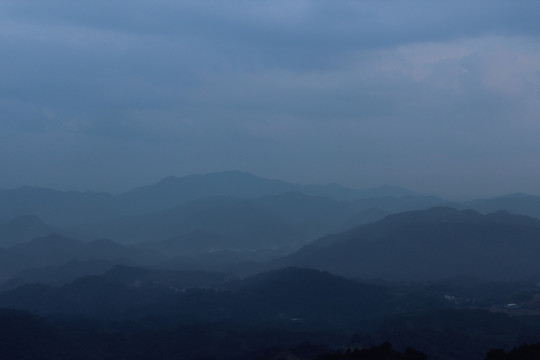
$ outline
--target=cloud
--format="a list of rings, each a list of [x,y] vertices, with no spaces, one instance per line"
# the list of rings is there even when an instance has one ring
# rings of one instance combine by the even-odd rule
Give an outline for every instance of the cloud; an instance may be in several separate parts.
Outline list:
[[[2,180],[0,187],[41,181],[47,185],[118,189],[135,177],[142,183],[167,175],[235,168],[301,182],[339,182],[358,187],[389,183],[436,191],[470,193],[488,188],[479,184],[500,172],[494,157],[521,180],[508,181],[508,186],[493,184],[492,192],[520,190],[535,192],[539,174],[526,165],[516,170],[516,163],[530,164],[531,154],[539,151],[536,138],[540,108],[540,23],[536,20],[540,3],[529,1],[409,1],[231,1],[134,1],[23,0],[0,2],[0,138],[7,139],[1,146],[0,163],[12,168],[12,175]],[[123,172],[112,180],[94,174],[114,171],[120,163],[125,164]],[[470,191],[466,181],[457,190],[456,179],[471,179]],[[51,169],[51,174],[31,172],[36,168]],[[15,166],[9,157],[14,155],[23,166]],[[67,173],[71,180],[61,181]]]

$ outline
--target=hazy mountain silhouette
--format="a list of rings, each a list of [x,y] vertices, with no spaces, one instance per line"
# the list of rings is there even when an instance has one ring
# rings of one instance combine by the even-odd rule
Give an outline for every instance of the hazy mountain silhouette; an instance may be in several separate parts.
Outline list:
[[[40,237],[48,235],[52,233],[58,233],[59,229],[40,220],[37,216],[31,215],[25,215],[0,224],[0,247],[8,247],[20,243],[27,242],[37,237]]]
[[[515,214],[525,215],[533,217],[540,218],[540,196],[536,196],[518,193],[487,199],[480,199],[464,203],[462,206],[474,209],[481,212],[486,213],[495,212],[499,210],[505,210]]]
[[[89,233],[93,236],[110,238],[123,243],[151,242],[146,245],[161,249],[167,255],[185,256],[203,252],[228,250],[233,251],[249,251],[265,249],[278,249],[282,253],[294,250],[310,241],[326,234],[340,232],[353,226],[381,219],[387,212],[377,209],[357,210],[356,204],[300,193],[285,193],[276,195],[252,199],[244,199],[229,197],[215,197],[195,200],[174,208],[138,216],[124,217],[101,223],[84,225],[77,228],[78,233]]]
[[[407,212],[389,216],[378,222],[358,227],[337,235],[324,237],[277,263],[316,268],[343,275],[364,278],[378,278],[392,280],[433,280],[464,275],[490,279],[528,279],[540,276],[540,264],[537,260],[537,255],[540,251],[540,220],[528,217],[501,212],[485,215],[472,210],[459,211],[454,209],[440,207],[424,211]]]
[[[371,197],[395,196],[399,197],[412,194],[408,191],[400,188],[387,186],[365,190],[350,189],[336,184],[322,185],[302,185],[267,179],[239,171],[224,172],[180,177],[168,177],[155,184],[140,187],[118,195],[112,195],[107,193],[89,192],[59,191],[43,188],[27,186],[12,190],[0,190],[0,219],[9,219],[29,214],[36,215],[47,223],[63,227],[92,222],[99,222],[122,216],[139,215],[175,207],[197,199],[220,196],[235,197],[245,199],[251,199],[291,192],[300,192],[308,195],[325,197],[336,200],[354,200]]]
[[[79,233],[90,232],[125,243],[161,240],[160,244],[153,244],[169,253],[174,250],[178,256],[196,252],[227,250],[255,250],[263,248],[280,248],[289,251],[325,234],[343,231],[354,216],[354,225],[367,221],[356,215],[354,208],[349,203],[297,193],[286,193],[273,196],[247,200],[228,197],[218,197],[196,200],[174,208],[140,216],[122,218],[99,224],[91,224],[77,229]]]
[[[343,225],[344,231],[354,227],[374,222],[381,220],[386,217],[390,213],[377,207],[372,208],[362,209],[360,210],[356,210],[350,218]]]
[[[429,209],[430,208],[440,206],[449,206],[454,204],[435,196],[407,196],[398,197],[394,196],[368,197],[359,200],[353,201],[353,205],[358,211],[377,208],[382,210],[389,214],[408,211]]]
[[[96,275],[104,273],[117,265],[118,261],[114,262],[105,260],[93,259],[88,260],[71,260],[64,264],[57,266],[52,266],[35,268],[34,267],[23,270],[4,283],[0,285],[0,289],[5,290],[12,289],[25,284],[34,284],[38,283],[51,285],[60,286],[73,281],[78,278],[90,275]]]
[[[85,260],[96,259],[125,262],[130,260],[134,261],[151,257],[150,253],[141,255],[135,248],[128,248],[108,240],[97,240],[90,242],[84,242],[68,238],[60,235],[53,234],[48,236],[34,239],[30,242],[16,245],[7,249],[0,249],[0,276],[4,277],[8,277],[28,268],[36,268],[50,266],[58,266],[66,263],[71,260]]]
[[[242,198],[255,198],[280,194],[290,192],[298,192],[314,196],[320,196],[338,200],[351,200],[368,197],[398,196],[411,195],[412,193],[402,188],[386,186],[374,189],[362,190],[350,189],[337,184],[321,185],[300,185],[277,180],[271,180],[240,171],[226,171],[228,172],[212,173],[201,175],[191,175],[183,177],[169,177],[153,185],[140,187],[119,196],[120,201],[138,207],[145,211],[162,209],[172,207],[191,200],[216,196],[226,196]]]
[[[370,220],[365,217],[358,216],[355,208],[351,203],[343,201],[337,201],[326,197],[306,195],[307,194],[296,192],[291,192],[272,196],[260,198],[254,200],[257,204],[274,215],[293,225],[304,235],[306,239],[312,240],[326,234],[331,233],[339,232],[349,228],[348,223],[354,222],[354,225],[364,224]]]
[[[304,239],[302,235],[295,227],[266,210],[252,201],[226,197],[217,197],[195,201],[170,209],[144,215],[131,217],[126,217],[89,227],[103,237],[111,238],[124,243],[131,243],[171,239],[164,243],[164,246],[172,245],[169,250],[175,247],[179,256],[184,252],[191,252],[231,249],[246,249],[251,250],[263,247],[288,246],[301,243]],[[197,233],[203,236],[196,237]]]
[[[74,225],[101,222],[124,216],[132,216],[155,212],[179,206],[191,201],[211,197],[234,197],[244,199],[253,199],[289,193],[298,193],[340,201],[353,201],[352,206],[356,211],[378,208],[388,213],[425,209],[430,207],[443,205],[458,208],[472,208],[484,213],[505,210],[518,214],[540,217],[540,197],[521,194],[515,194],[489,199],[483,199],[462,203],[452,203],[433,196],[418,196],[403,188],[387,186],[362,190],[351,189],[336,184],[322,185],[303,185],[267,179],[239,171],[224,172],[166,178],[155,184],[140,187],[118,195],[94,192],[59,191],[36,187],[23,187],[12,190],[0,190],[0,219],[8,220],[31,214],[43,220],[43,222],[64,228]]]
[[[214,173],[202,175],[191,175],[179,178],[171,176],[155,184],[134,189],[119,196],[120,201],[141,209],[146,212],[175,207],[183,203],[197,199],[220,196],[243,198],[252,198],[276,194],[291,191],[296,185],[276,180],[269,180],[246,173],[237,171]]]

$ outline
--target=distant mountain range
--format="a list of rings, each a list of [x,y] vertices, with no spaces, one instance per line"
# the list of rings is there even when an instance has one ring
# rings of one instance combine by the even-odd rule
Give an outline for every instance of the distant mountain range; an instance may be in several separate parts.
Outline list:
[[[436,281],[444,279],[465,276],[488,280],[540,280],[540,263],[536,260],[540,249],[540,219],[500,211],[485,215],[473,210],[458,210],[446,207],[438,207],[427,210],[405,212],[387,216],[382,220],[355,227],[347,231],[321,237],[289,255],[271,247],[278,244],[284,248],[295,241],[293,229],[278,221],[273,223],[267,219],[277,219],[254,208],[251,201],[222,198],[214,200],[225,210],[211,213],[220,207],[215,204],[208,209],[200,203],[190,205],[204,210],[204,217],[197,213],[191,217],[174,216],[164,222],[130,221],[134,234],[140,231],[158,231],[159,227],[174,223],[174,219],[183,219],[178,225],[189,231],[182,236],[134,245],[122,245],[109,240],[99,240],[84,242],[57,235],[51,235],[0,250],[0,276],[12,282],[4,287],[36,281],[61,284],[74,277],[70,273],[82,275],[102,271],[116,264],[143,264],[175,269],[227,269],[241,273],[250,273],[278,267],[291,266],[314,268],[344,276],[370,280],[409,281]],[[261,262],[274,258],[269,264],[236,265],[250,260]],[[274,197],[263,198],[274,206]],[[207,219],[206,228],[200,224],[201,219]]]
[[[241,263],[248,269],[265,268],[251,262],[274,261],[274,265],[312,267],[348,276],[397,280],[428,280],[463,275],[507,279],[540,276],[533,254],[537,252],[539,220],[526,216],[540,217],[540,197],[520,194],[456,203],[433,196],[419,196],[404,189],[386,186],[369,190],[355,190],[335,185],[301,185],[266,179],[242,172],[228,172],[167,178],[157,183],[117,195],[88,192],[62,192],[46,189],[25,187],[0,192],[0,244],[0,277],[4,280],[14,277],[12,284],[23,283],[37,278],[49,283],[62,283],[71,278],[65,274],[70,267],[76,274],[95,273],[118,263],[151,265],[179,269],[229,269]]]
[[[403,188],[387,186],[372,189],[358,190],[344,187],[338,184],[320,185],[306,185],[294,184],[282,181],[262,178],[245,172],[236,171],[220,172],[201,175],[191,175],[179,178],[175,177],[169,177],[153,185],[138,188],[118,196],[122,201],[129,202],[143,207],[145,211],[152,208],[156,210],[171,207],[192,200],[216,196],[225,196],[241,198],[257,198],[291,192],[303,193],[308,195],[325,197],[336,200],[355,200],[368,197],[401,196],[413,195],[413,193]]]
[[[290,359],[314,359],[328,348],[343,349],[352,346],[390,348],[383,342],[389,339],[402,351],[411,343],[434,359],[480,359],[492,347],[509,348],[529,340],[537,341],[540,331],[536,317],[540,314],[540,197],[518,194],[458,203],[431,196],[421,196],[400,188],[384,187],[363,191],[332,185],[298,185],[237,172],[166,178],[158,183],[117,195],[88,192],[62,192],[30,187],[0,192],[0,308],[26,310],[46,317],[47,321],[15,310],[0,310],[0,353],[7,358],[153,358],[159,349],[159,358]],[[347,357],[355,352],[337,353]]]
[[[60,227],[104,221],[124,216],[140,215],[172,208],[197,200],[213,197],[232,197],[240,199],[254,199],[279,195],[287,193],[300,193],[306,195],[356,203],[355,209],[379,208],[389,213],[446,205],[458,208],[471,208],[483,212],[491,212],[503,209],[518,214],[540,217],[540,197],[521,194],[515,194],[489,199],[484,199],[460,203],[453,203],[434,196],[421,196],[403,188],[388,186],[362,190],[347,188],[337,184],[321,185],[302,185],[267,179],[243,172],[235,171],[179,177],[168,177],[155,184],[140,187],[124,193],[116,195],[106,193],[62,191],[27,186],[12,190],[0,190],[0,218],[2,223],[22,216],[35,215],[45,223]]]
[[[222,196],[250,199],[281,194],[289,192],[297,192],[309,195],[325,197],[336,200],[356,200],[369,197],[400,196],[413,195],[410,191],[401,188],[388,186],[366,190],[357,190],[343,187],[337,184],[323,185],[299,185],[276,180],[271,180],[238,171],[225,172],[200,175],[191,175],[179,178],[169,177],[153,185],[140,187],[118,195],[90,192],[66,192],[34,187],[24,187],[12,190],[0,190],[0,219],[9,219],[30,214],[37,216],[46,222],[59,226],[65,226],[106,220],[121,216],[144,214],[175,207],[190,201],[211,197]]]

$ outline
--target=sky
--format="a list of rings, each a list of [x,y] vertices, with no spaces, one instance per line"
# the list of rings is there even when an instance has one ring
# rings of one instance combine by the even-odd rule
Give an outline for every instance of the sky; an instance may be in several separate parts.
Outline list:
[[[540,193],[540,1],[459,0],[447,1],[394,0],[322,1],[274,0],[270,1],[74,0],[0,0],[0,188],[14,188],[25,184],[59,189],[120,192],[168,177],[237,169],[266,177],[300,183],[337,183],[357,189],[387,184],[402,186],[417,192],[459,196],[489,196],[515,192]]]

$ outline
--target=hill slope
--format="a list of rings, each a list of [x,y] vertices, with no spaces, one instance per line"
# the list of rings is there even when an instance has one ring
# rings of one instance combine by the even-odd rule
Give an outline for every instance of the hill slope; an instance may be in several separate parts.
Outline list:
[[[7,249],[0,249],[0,277],[6,278],[26,269],[62,265],[72,260],[86,260],[97,259],[122,262],[150,258],[150,254],[141,255],[136,249],[126,247],[108,240],[97,240],[90,242],[84,242],[53,234],[48,236],[34,239],[30,242],[16,245]]]
[[[429,210],[408,212],[389,216],[378,222],[358,227],[343,233],[322,238],[288,257],[277,262],[280,266],[291,265],[316,268],[347,276],[393,280],[434,280],[457,276],[470,276],[488,279],[528,279],[540,276],[540,264],[537,260],[537,256],[540,252],[540,220],[502,212],[486,215],[470,210],[459,211],[451,208],[433,208]]]
[[[58,232],[57,228],[42,221],[38,217],[31,215],[27,215],[25,216],[21,216],[6,222],[0,224],[0,247],[8,247],[13,245],[30,241],[35,238],[44,236]]]
[[[181,316],[208,321],[232,321],[251,324],[278,324],[308,329],[313,326],[340,329],[345,326],[353,327],[366,326],[379,319],[389,310],[389,296],[384,288],[378,286],[362,284],[330,274],[314,270],[291,268],[274,271],[243,280],[228,281],[225,275],[215,273],[153,270],[119,266],[102,275],[85,277],[58,288],[42,285],[23,286],[0,294],[0,307],[5,307],[28,310],[40,314],[70,314],[80,316],[94,316],[98,318],[116,318],[135,319],[142,316]]]

